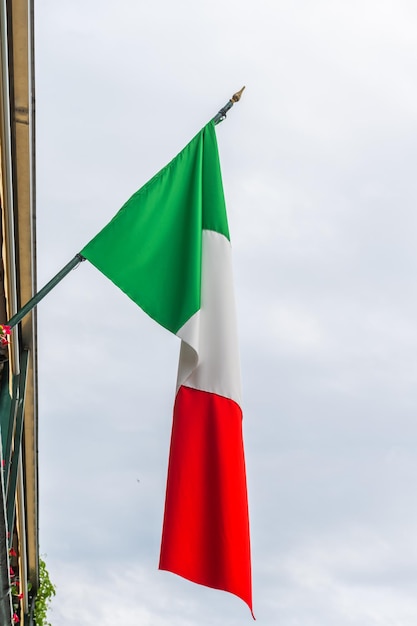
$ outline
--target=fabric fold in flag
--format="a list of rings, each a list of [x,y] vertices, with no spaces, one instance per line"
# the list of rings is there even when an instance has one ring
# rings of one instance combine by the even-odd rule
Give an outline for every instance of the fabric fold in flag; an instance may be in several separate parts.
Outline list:
[[[214,124],[211,122],[163,169],[129,199],[113,219],[80,253],[84,256],[156,321],[181,339],[181,344],[168,471],[165,509],[159,567],[177,574],[194,582],[233,593],[245,601],[252,610],[251,569],[248,507],[242,429],[240,374],[229,234]]]

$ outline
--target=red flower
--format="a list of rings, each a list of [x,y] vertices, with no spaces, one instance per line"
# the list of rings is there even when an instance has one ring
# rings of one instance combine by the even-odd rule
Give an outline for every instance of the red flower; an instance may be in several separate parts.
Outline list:
[[[9,552],[9,556],[14,557],[18,556],[17,555],[17,554],[14,548],[10,548]],[[5,463],[5,461],[2,462]]]
[[[22,599],[24,595],[23,592],[19,594],[16,596],[20,601]]]
[[[14,612],[12,619],[14,623],[16,623],[20,622],[20,620],[17,614],[15,613]]]
[[[1,346],[5,346],[10,344],[10,343],[6,337],[11,335],[11,327],[7,325],[4,325],[0,324],[0,342]]]

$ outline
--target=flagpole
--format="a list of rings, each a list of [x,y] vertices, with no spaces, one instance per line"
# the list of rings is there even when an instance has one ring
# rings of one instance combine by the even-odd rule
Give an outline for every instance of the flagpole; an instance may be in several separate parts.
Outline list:
[[[226,119],[227,113],[232,107],[235,103],[239,101],[244,90],[246,86],[243,86],[241,90],[235,93],[222,109],[221,108],[212,121],[216,125]]]
[[[78,266],[85,258],[79,253],[74,256],[74,258],[63,268],[34,296],[7,322],[7,326],[13,327],[19,323],[25,316],[28,313],[60,282],[70,271]]]
[[[36,294],[14,315],[10,319],[6,325],[12,327],[16,326],[57,284],[73,269],[77,267],[82,262],[86,260],[81,254],[77,253],[71,261],[69,262]],[[225,105],[219,111],[212,120],[215,125],[219,124],[226,119],[227,113],[233,106],[237,102],[239,101],[246,86],[243,86],[242,89],[235,93]]]

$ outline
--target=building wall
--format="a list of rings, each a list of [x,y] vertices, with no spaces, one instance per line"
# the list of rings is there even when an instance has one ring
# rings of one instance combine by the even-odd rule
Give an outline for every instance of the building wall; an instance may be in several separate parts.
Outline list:
[[[0,323],[5,323],[36,291],[35,184],[35,131],[33,33],[33,2],[29,0],[0,0],[1,47],[0,52],[0,144],[1,255],[0,268]],[[37,374],[36,313],[31,313],[14,329],[10,345],[6,352],[4,364],[0,350],[0,416],[3,474],[2,486],[4,507],[3,516],[6,526],[2,529],[0,511],[0,586],[4,580],[4,565],[1,561],[1,551],[5,544],[14,572],[9,583],[18,580],[24,596],[17,609],[23,624],[30,623],[30,594],[28,590],[28,580],[32,585],[32,594],[36,591],[38,583],[38,469],[37,456]],[[0,607],[0,620],[8,620],[6,607]]]

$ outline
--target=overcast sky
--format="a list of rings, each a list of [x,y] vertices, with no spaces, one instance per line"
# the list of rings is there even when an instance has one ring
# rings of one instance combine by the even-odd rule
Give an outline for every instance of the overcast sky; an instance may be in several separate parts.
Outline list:
[[[412,0],[201,0],[60,0],[36,1],[36,72],[38,279],[41,286],[76,254],[118,210],[126,199],[181,150],[237,89],[246,84],[245,94],[217,130],[232,241],[242,362],[244,427],[251,521],[254,609],[259,624],[273,626],[414,626],[417,622],[417,292],[417,179],[417,4]],[[202,587],[157,569],[179,342],[155,323],[87,262],[69,275],[39,306],[40,548],[58,592],[49,618],[54,626],[238,626],[252,621],[247,606],[234,596]]]

